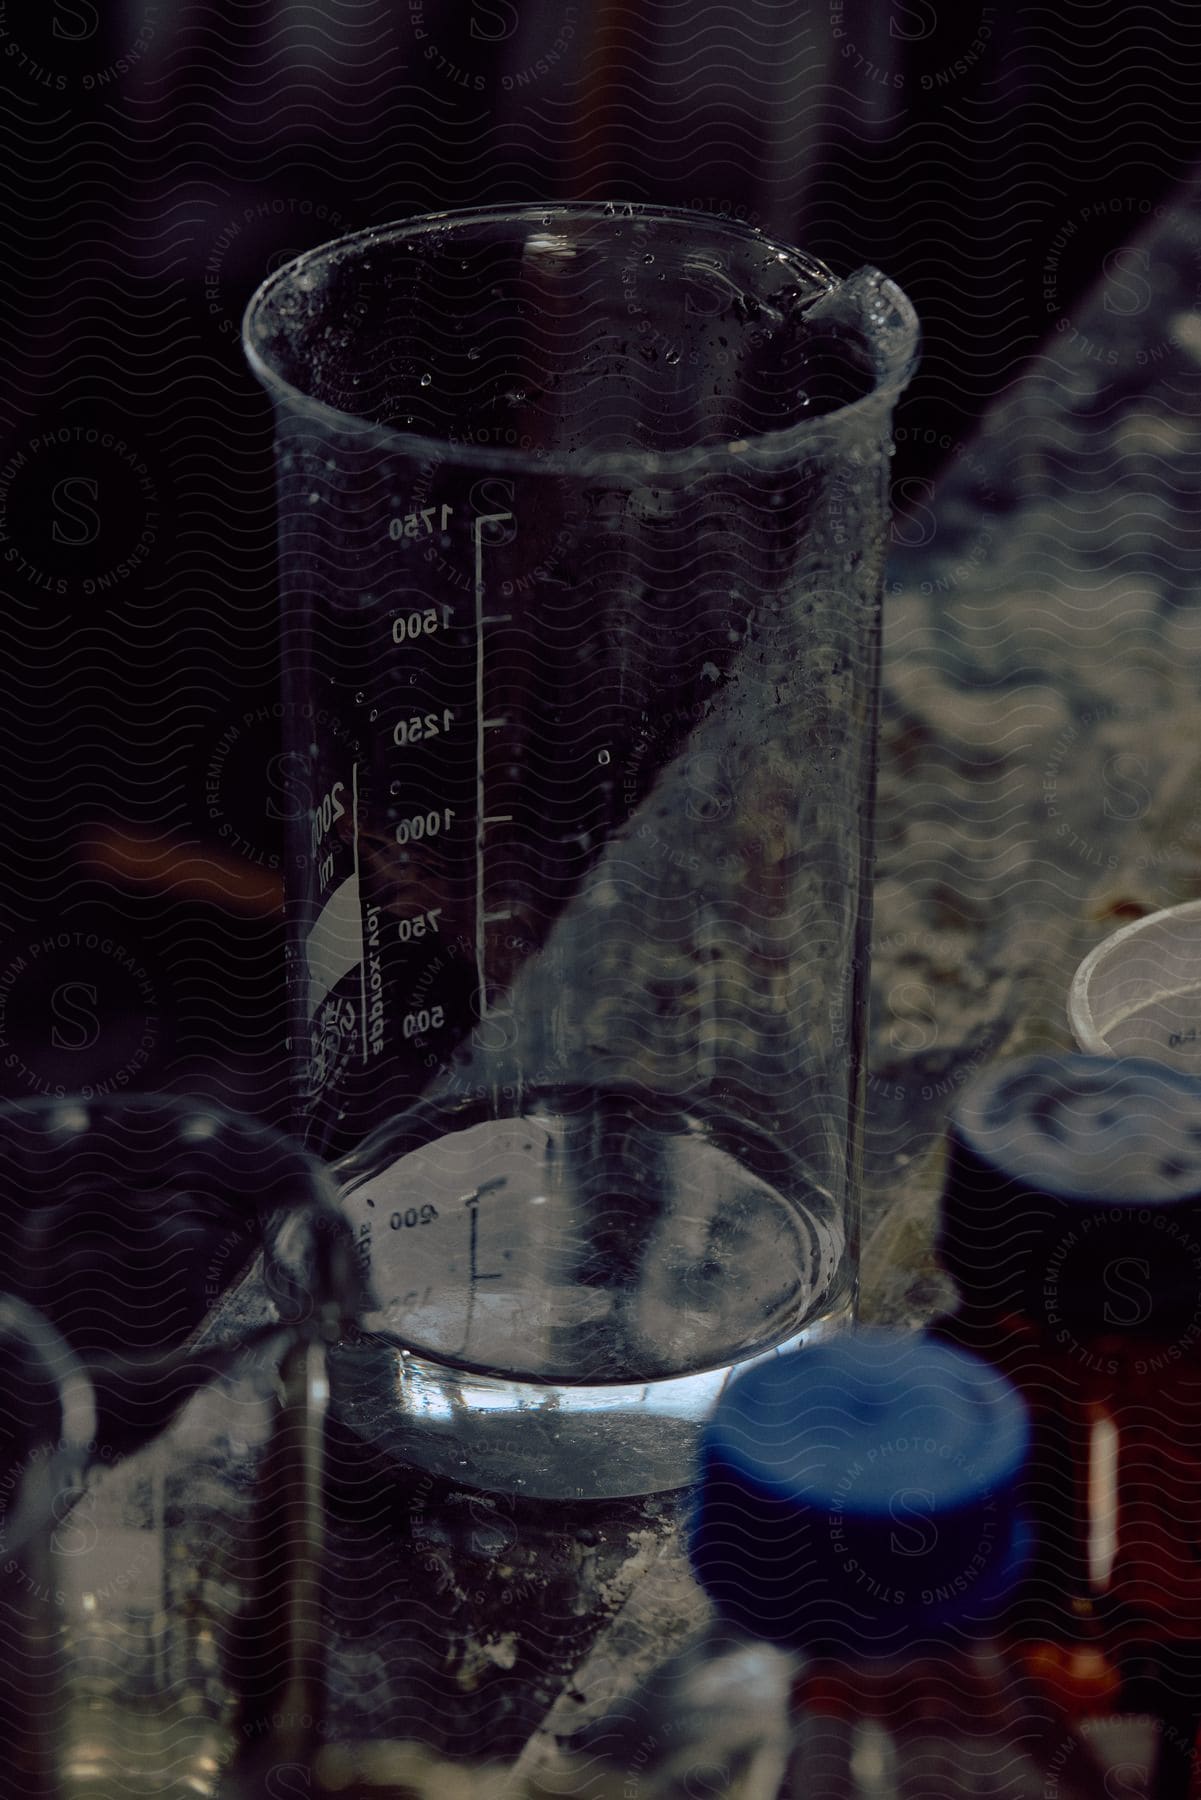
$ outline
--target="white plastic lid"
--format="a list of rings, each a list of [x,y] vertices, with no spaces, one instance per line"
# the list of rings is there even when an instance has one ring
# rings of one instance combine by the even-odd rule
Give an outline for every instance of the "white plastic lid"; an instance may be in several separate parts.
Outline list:
[[[1087,1054],[1144,1057],[1189,1073],[1201,1073],[1201,904],[1200,900],[1161,910],[1120,929],[1096,946],[1078,967],[1068,992],[1068,1020],[1079,1048]]]

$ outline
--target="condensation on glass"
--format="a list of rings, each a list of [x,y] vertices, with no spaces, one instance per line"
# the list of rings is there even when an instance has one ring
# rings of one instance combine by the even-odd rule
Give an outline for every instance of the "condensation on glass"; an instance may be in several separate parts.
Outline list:
[[[438,214],[311,251],[263,284],[246,314],[247,354],[276,405],[288,749],[311,786],[288,848],[289,970],[299,1109],[308,1145],[335,1160],[391,1351],[363,1345],[344,1371],[364,1430],[463,1479],[548,1492],[634,1492],[685,1478],[696,1426],[733,1365],[849,1317],[855,1296],[857,1148],[865,1013],[879,636],[890,414],[915,358],[916,324],[905,296],[873,269],[839,282],[815,259],[729,222],[629,204]],[[651,1391],[658,1424],[653,1453],[644,1427]]]

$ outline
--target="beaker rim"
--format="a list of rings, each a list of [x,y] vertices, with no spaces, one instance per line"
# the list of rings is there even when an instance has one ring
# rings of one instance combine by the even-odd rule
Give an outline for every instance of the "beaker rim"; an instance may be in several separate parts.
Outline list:
[[[349,233],[310,248],[271,273],[253,292],[243,313],[241,333],[244,354],[251,371],[275,404],[329,429],[377,443],[391,453],[428,457],[434,448],[441,464],[507,472],[595,478],[609,473],[622,479],[694,476],[712,467],[789,465],[810,444],[873,409],[890,409],[911,378],[917,361],[920,327],[913,305],[896,283],[869,264],[839,278],[817,257],[741,220],[699,213],[691,208],[627,201],[558,201],[492,205],[435,211]],[[556,218],[600,222],[642,219],[652,224],[685,225],[698,232],[774,250],[794,260],[826,290],[820,300],[870,291],[876,303],[862,329],[873,349],[874,381],[865,393],[824,413],[755,434],[663,451],[650,449],[550,450],[538,454],[530,448],[443,439],[421,430],[407,430],[347,411],[315,397],[288,379],[255,340],[255,328],[277,296],[308,268],[336,256],[342,258],[448,228],[502,223],[550,225]]]

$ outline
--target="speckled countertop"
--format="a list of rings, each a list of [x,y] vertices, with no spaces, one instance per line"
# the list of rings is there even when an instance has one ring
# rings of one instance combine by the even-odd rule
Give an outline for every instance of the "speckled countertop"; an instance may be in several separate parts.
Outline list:
[[[939,1293],[928,1250],[943,1121],[954,1092],[988,1059],[1029,1049],[1070,1047],[1065,1005],[1072,972],[1091,946],[1128,919],[1201,894],[1201,242],[1201,206],[1194,188],[1133,244],[1111,278],[1050,339],[974,440],[953,452],[938,496],[901,516],[885,611],[885,680],[873,961],[872,1051],[868,1098],[863,1316],[920,1323]]]
[[[946,1113],[955,1094],[987,1060],[1036,1049],[1071,1048],[1065,1000],[1073,971],[1091,946],[1127,920],[1201,894],[1201,188],[1190,189],[1131,248],[1133,254],[1056,333],[969,443],[947,442],[948,470],[936,493],[901,493],[885,608],[885,651],[865,1172],[861,1318],[919,1327],[951,1292],[931,1255]],[[552,1762],[555,1744],[615,1688],[629,1688],[704,1610],[673,1540],[584,1664],[521,1761],[530,1770]]]

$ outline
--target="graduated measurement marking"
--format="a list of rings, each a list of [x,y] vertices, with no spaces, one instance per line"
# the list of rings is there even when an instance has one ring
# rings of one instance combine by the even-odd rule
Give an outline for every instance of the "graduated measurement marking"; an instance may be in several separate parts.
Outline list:
[[[393,729],[393,743],[398,748],[405,748],[418,743],[427,742],[450,731],[456,715],[450,707],[424,714],[418,713],[397,721]]]
[[[487,1016],[484,836],[486,825],[500,820],[489,819],[485,811],[485,732],[489,725],[485,718],[484,691],[485,624],[507,623],[513,615],[486,615],[484,609],[483,527],[512,521],[513,514],[507,511],[491,515],[479,515],[473,519],[474,555],[474,590],[477,645],[475,681],[476,720],[476,887],[475,956],[481,1021]],[[474,1267],[474,1214],[473,1210],[472,1254]]]
[[[397,936],[400,942],[408,942],[437,932],[439,919],[444,908],[439,907],[399,920],[397,924]]]
[[[453,609],[444,603],[440,608],[436,606],[415,610],[399,615],[392,622],[392,642],[399,645],[407,641],[415,641],[424,636],[431,635],[440,629],[449,629],[453,619]]]
[[[424,508],[403,516],[397,515],[389,520],[388,534],[392,541],[399,541],[404,538],[415,538],[422,535],[433,536],[435,511],[440,513],[440,530],[444,532],[448,529],[454,510],[449,504],[443,504],[440,509]]]
[[[463,1197],[463,1204],[467,1209],[469,1221],[469,1258],[467,1288],[467,1309],[462,1342],[464,1350],[471,1343],[474,1333],[477,1289],[480,1282],[499,1278],[501,1272],[481,1272],[478,1267],[478,1221],[479,1203],[482,1195],[490,1190],[504,1186],[503,1180],[498,1179],[481,1184],[472,1194]]]
[[[472,1195],[464,1197],[463,1203],[468,1210],[469,1222],[469,1291],[479,1282],[502,1278],[503,1271],[481,1271],[478,1265],[478,1235],[479,1203],[484,1194],[504,1186],[503,1178],[483,1183]]]
[[[395,840],[399,846],[434,838],[444,831],[449,831],[457,814],[453,808],[435,808],[426,813],[415,815],[397,824],[394,832]]]

